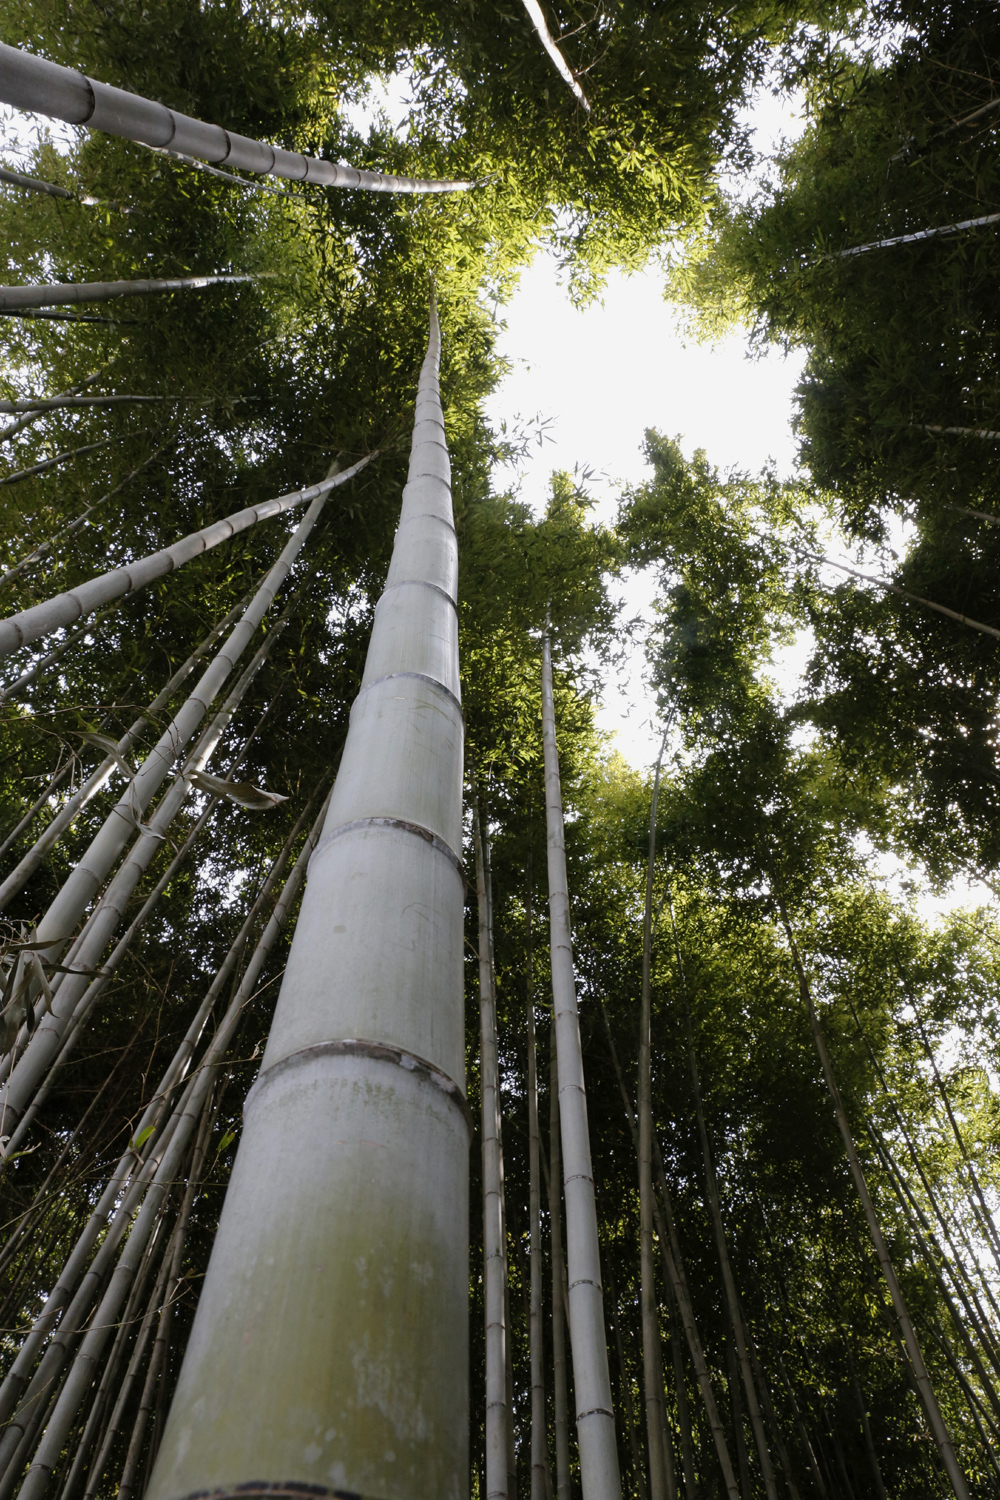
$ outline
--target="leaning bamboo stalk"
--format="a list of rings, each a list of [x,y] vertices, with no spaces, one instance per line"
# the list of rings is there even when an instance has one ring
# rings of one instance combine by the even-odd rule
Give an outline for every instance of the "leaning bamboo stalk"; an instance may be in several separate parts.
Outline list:
[[[60,1070],[71,1055],[82,1034],[82,1023],[107,987],[130,948],[135,935],[141,928],[186,857],[201,831],[217,807],[220,799],[212,798],[198,818],[171,862],[152,890],[138,913],[75,1007],[61,1038],[61,1045],[33,1099],[24,1112],[5,1149],[5,1154],[10,1157],[18,1150],[53,1086]]]
[[[0,846],[0,858],[20,838],[43,807],[47,804],[53,793],[72,771],[75,763],[75,757],[70,756],[52,775],[40,795],[19,821],[4,838]]]
[[[65,451],[25,469],[0,477],[0,486],[13,484],[38,475],[62,464],[73,458],[93,452],[120,440],[118,434],[114,434],[96,442]],[[0,577],[0,583],[5,581]]]
[[[169,444],[164,442],[135,467],[111,490],[89,505],[72,521],[39,545],[0,575],[0,588],[12,581],[37,562],[42,560],[54,550],[55,545],[65,537],[72,535],[83,527],[91,513],[119,493],[144,468],[164,451]],[[51,460],[48,465],[39,465],[18,475],[9,476],[0,483],[11,483],[15,480],[37,472],[58,460]],[[142,429],[138,436],[146,435],[151,429]],[[91,450],[88,448],[74,450],[77,454]],[[74,455],[60,455],[61,458]],[[116,437],[106,441],[116,441]]]
[[[133,1140],[147,1140],[143,1148],[128,1147],[111,1174],[99,1200],[47,1299],[43,1310],[34,1323],[0,1389],[0,1424],[5,1422],[18,1401],[41,1348],[61,1311],[75,1297],[85,1316],[102,1273],[85,1269],[91,1253],[123,1191],[129,1195],[112,1217],[110,1234],[120,1236],[126,1224],[126,1210],[138,1190],[131,1179],[136,1168],[148,1175],[153,1154],[161,1143],[159,1135],[147,1136],[150,1127],[158,1132],[172,1091],[183,1080],[208,1017],[237,964],[261,908],[269,900],[312,805],[311,797],[285,841],[223,962],[134,1130]],[[81,1277],[90,1278],[89,1287],[80,1292]],[[4,1456],[0,1437],[0,1465]]]
[[[483,1175],[483,1284],[485,1319],[485,1467],[487,1500],[508,1500],[508,1430],[511,1418],[507,1402],[506,1368],[508,1335],[504,1291],[506,1279],[506,1251],[501,1198],[502,1158],[500,1119],[495,996],[490,949],[490,933],[481,814],[473,777],[471,802],[475,856],[478,920],[480,1017],[480,1086]]]
[[[631,1378],[626,1366],[623,1341],[621,1331],[618,1295],[613,1272],[609,1265],[608,1278],[608,1289],[610,1297],[610,1314],[619,1370],[620,1394],[621,1406],[624,1414],[627,1440],[631,1459],[636,1500],[647,1500],[647,1495],[640,1434],[637,1432],[633,1406]]]
[[[74,1019],[75,1009],[87,990],[91,971],[97,968],[108,942],[121,921],[130,898],[191,789],[189,775],[206,767],[246,692],[275,643],[285,622],[282,618],[272,629],[167,791],[147,826],[141,828],[131,851],[95,908],[71,953],[72,972],[60,976],[62,980],[42,1021],[37,1025],[23,1057],[12,1067],[3,1096],[3,1114],[9,1129],[19,1121],[56,1058],[66,1029]]]
[[[139,1374],[155,1322],[161,1325],[167,1312],[166,1304],[175,1292],[190,1211],[198,1185],[208,1139],[216,1117],[218,1106],[218,1090],[215,1104],[208,1095],[203,1107],[181,1204],[163,1259],[160,1272],[143,1319],[128,1366],[98,1450],[89,1468],[83,1500],[89,1500],[97,1492],[127,1405]],[[154,1339],[154,1356],[158,1345]]]
[[[879,249],[910,243],[918,243],[932,238],[949,235],[1000,222],[1000,213],[994,213],[966,220],[882,239],[851,247],[823,256],[824,260],[855,257]]]
[[[57,814],[11,873],[0,885],[0,911],[20,891],[80,811],[109,779],[117,765],[116,756],[108,755],[86,779]],[[150,719],[166,707],[176,690],[187,678],[227,628],[236,621],[249,604],[253,595],[252,591],[219,621],[181,666],[172,675],[163,689],[117,743],[117,754],[126,758]]]
[[[148,1303],[153,1301],[167,1269],[165,1251],[169,1240],[163,1231],[168,1207],[164,1204],[149,1242],[134,1275],[127,1301],[115,1328],[111,1348],[95,1378],[89,1409],[76,1442],[76,1450],[62,1486],[60,1500],[71,1500],[80,1479],[88,1464],[94,1444],[99,1438],[129,1338],[132,1334],[142,1300],[146,1297],[149,1280],[155,1269],[157,1273]]]
[[[43,1494],[61,1453],[67,1435],[92,1380],[93,1373],[159,1215],[164,1200],[175,1179],[188,1144],[214,1082],[216,1071],[231,1044],[265,963],[304,880],[308,863],[316,846],[325,809],[325,804],[288,878],[251,959],[201,1063],[172,1116],[173,1127],[145,1193],[124,1248],[62,1386],[42,1438],[20,1490],[20,1500],[33,1500]]]
[[[879,1262],[889,1291],[915,1384],[927,1417],[932,1437],[957,1500],[969,1500],[968,1485],[958,1462],[950,1432],[944,1420],[882,1231],[867,1184],[833,1070],[822,1028],[814,1004],[811,990],[782,898],[775,890],[775,899],[785,933],[820,1063],[831,1099],[853,1179],[864,1211]]]
[[[463,725],[459,698],[456,541],[451,512],[450,471],[438,387],[439,333],[433,311],[429,347],[420,377],[409,474],[387,582],[376,611],[366,664],[321,842],[317,848],[260,1073],[244,1107],[244,1129],[188,1346],[149,1486],[151,1500],[205,1490],[222,1493],[317,1484],[372,1495],[461,1495],[467,1482],[468,1118],[464,1099],[463,900],[460,853]]]
[[[0,431],[0,442],[8,439],[36,422],[45,413],[33,409]],[[109,362],[60,394],[72,396],[77,394],[98,380],[109,368]]]
[[[200,288],[221,283],[245,283],[257,279],[255,275],[241,274],[229,274],[181,278],[124,280],[115,282],[59,283],[18,286],[0,286],[0,311],[106,301],[126,296],[145,295]],[[67,396],[46,401],[0,403],[0,410],[12,412],[42,412],[68,406],[102,404],[119,400],[150,400],[167,398],[139,397],[116,398],[110,397],[87,399]]]
[[[556,70],[587,113],[591,112],[591,106],[577,78],[571,70],[550,31],[538,0],[523,0],[524,7],[545,50]]]
[[[159,1312],[156,1335],[122,1471],[117,1500],[128,1500],[135,1488],[139,1460],[155,1393],[162,1378],[168,1350],[174,1305],[182,1282],[181,1265],[190,1213],[198,1189],[213,1120],[212,1114],[206,1110],[196,1143],[189,1174],[175,1232],[172,1258],[166,1296]],[[219,1107],[217,1094],[215,1113]]]
[[[346,482],[367,465],[376,456],[373,452],[348,469],[321,482],[239,511],[188,536],[168,547],[130,564],[113,570],[19,613],[0,620],[0,657],[62,626],[73,623],[111,600],[133,592],[261,521],[282,514],[299,505],[324,497],[334,488]]]
[[[640,1209],[640,1289],[645,1423],[649,1461],[650,1500],[666,1500],[668,1488],[668,1456],[664,1404],[661,1339],[653,1246],[652,1108],[651,1075],[651,979],[653,886],[656,846],[656,820],[662,762],[668,735],[665,729],[655,767],[650,812],[644,908],[637,1102],[639,1122],[638,1166]]]
[[[191,397],[123,393],[88,397],[80,396],[69,396],[50,398],[26,398],[14,400],[0,400],[0,412],[7,414],[30,412],[48,413],[52,411],[103,408],[124,404],[136,404],[196,402],[208,404],[203,398]],[[0,288],[0,296],[6,290],[12,290]]]
[[[325,186],[361,188],[373,191],[433,193],[456,191],[474,186],[471,182],[424,180],[369,172],[313,158],[262,143],[184,115],[135,94],[89,79],[80,73],[0,43],[0,100],[13,106],[156,147],[166,147],[216,164]]]
[[[583,1500],[620,1500],[621,1490],[602,1301],[600,1256],[572,946],[561,793],[555,723],[550,642],[547,632],[543,639],[542,674],[542,703],[547,829],[552,982],[559,1072],[559,1096],[567,1233],[569,1313]]]

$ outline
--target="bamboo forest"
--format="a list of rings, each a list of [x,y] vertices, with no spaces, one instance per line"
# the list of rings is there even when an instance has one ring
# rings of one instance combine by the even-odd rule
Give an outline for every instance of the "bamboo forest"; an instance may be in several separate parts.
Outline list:
[[[977,0],[0,0],[0,1500],[863,1500],[1000,1499],[1000,12]],[[742,368],[791,368],[789,460],[724,462],[734,415],[720,396],[703,414],[719,445],[693,446],[669,400],[650,422],[625,408],[639,477],[597,479],[590,451],[549,462],[545,413],[509,423],[494,405],[520,354],[504,339],[525,277],[544,261],[583,318],[619,279],[646,278],[651,320],[624,330],[651,369],[667,362],[651,311],[668,307],[690,350],[738,346]],[[601,716],[622,671],[638,681],[652,753],[632,754]],[[596,349],[581,372],[608,421],[623,418],[621,376]],[[754,123],[770,100],[796,112],[796,131],[766,146]]]

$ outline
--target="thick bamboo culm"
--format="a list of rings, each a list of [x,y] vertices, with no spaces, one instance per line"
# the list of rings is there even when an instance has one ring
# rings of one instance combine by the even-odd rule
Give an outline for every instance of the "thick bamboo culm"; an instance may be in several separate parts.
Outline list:
[[[460,190],[473,186],[472,182],[424,180],[365,171],[342,164],[319,160],[265,144],[181,114],[135,94],[89,79],[80,73],[4,44],[0,44],[0,100],[19,109],[42,114],[70,123],[230,167],[318,185],[404,193],[436,193]]]
[[[353,477],[371,461],[375,453],[368,455],[350,468],[321,482],[242,510],[178,541],[171,546],[90,580],[28,609],[0,620],[0,657],[63,626],[73,623],[113,599],[135,591],[251,526],[321,497]]]
[[[558,1062],[559,1105],[563,1161],[570,1334],[583,1500],[621,1500],[621,1486],[604,1321],[597,1219],[573,959],[560,778],[556,739],[550,640],[545,633],[542,658],[542,708],[547,827],[552,986]]]
[[[208,1490],[225,1496],[307,1486],[315,1493],[348,1491],[395,1500],[432,1496],[461,1500],[468,1488],[468,1118],[464,1095],[462,744],[456,595],[457,552],[438,378],[439,334],[435,313],[419,386],[409,476],[385,591],[377,606],[366,665],[322,839],[317,847],[261,1071],[244,1108],[244,1129],[183,1365],[147,1494],[157,1500]]]

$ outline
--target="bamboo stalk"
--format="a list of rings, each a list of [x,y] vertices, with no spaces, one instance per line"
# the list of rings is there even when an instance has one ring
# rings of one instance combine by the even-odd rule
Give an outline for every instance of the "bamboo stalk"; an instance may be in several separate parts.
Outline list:
[[[652,1112],[651,1083],[651,979],[653,882],[656,846],[656,817],[662,761],[669,728],[664,731],[655,767],[650,813],[643,924],[643,947],[638,1060],[638,1166],[640,1209],[640,1286],[645,1422],[649,1460],[650,1500],[666,1500],[668,1493],[668,1456],[664,1409],[662,1357],[653,1249]]]
[[[612,1326],[619,1369],[621,1404],[625,1419],[626,1432],[633,1471],[636,1500],[647,1500],[647,1491],[642,1453],[634,1416],[631,1383],[626,1366],[623,1342],[621,1332],[617,1290],[613,1270],[608,1266],[608,1285]]]
[[[106,301],[126,296],[160,293],[199,288],[222,283],[245,283],[258,279],[254,275],[228,274],[164,279],[141,279],[110,282],[76,283],[16,286],[0,286],[0,311]],[[21,402],[0,402],[0,410],[7,412],[42,412],[69,406],[113,403],[117,401],[149,401],[169,398],[151,397],[121,397],[85,398],[66,396],[43,401]]]
[[[553,1016],[550,1032],[549,1096],[550,1100],[550,1168],[548,1184],[551,1241],[554,1411],[554,1430],[557,1480],[556,1491],[557,1500],[570,1500],[570,1480],[567,1373],[565,1346],[566,1321],[565,1272],[562,1239],[562,1213],[561,1190],[562,1183],[558,1075],[555,1023]]]
[[[377,606],[366,664],[321,842],[317,848],[260,1073],[245,1106],[243,1133],[187,1350],[149,1485],[150,1500],[207,1490],[224,1494],[314,1484],[370,1495],[461,1495],[467,1482],[468,1126],[464,1101],[463,898],[460,870],[463,725],[459,700],[456,543],[451,511],[450,472],[438,386],[439,332],[433,312],[429,348],[420,376],[408,482],[385,590]]]
[[[538,0],[523,0],[523,4],[543,47],[557,71],[587,113],[591,112],[591,106],[580,84],[568,65],[550,31]]]
[[[27,1049],[11,1070],[3,1096],[2,1116],[9,1129],[17,1124],[58,1054],[61,1042],[109,941],[121,921],[130,898],[191,789],[190,774],[207,766],[246,692],[279,636],[285,620],[283,616],[272,629],[173,781],[147,825],[141,828],[128,856],[92,912],[71,953],[72,972],[63,975],[55,997],[32,1034]]]
[[[543,743],[545,767],[552,981],[559,1071],[559,1098],[567,1227],[569,1315],[583,1500],[620,1500],[621,1490],[602,1301],[599,1243],[572,949],[561,793],[555,723],[550,642],[547,631],[543,639],[542,674]]]
[[[485,1325],[486,1423],[485,1471],[487,1500],[508,1500],[508,1436],[511,1420],[506,1381],[507,1355],[506,1251],[501,1192],[503,1166],[500,1116],[495,994],[492,964],[483,827],[474,774],[470,773],[471,799],[476,875],[478,918],[480,1015],[480,1084],[483,1175],[483,1269]]]
[[[30,608],[0,620],[0,657],[65,625],[70,624],[115,598],[134,592],[258,522],[281,514],[301,504],[323,498],[334,488],[346,482],[367,465],[376,456],[373,452],[345,471],[314,485],[241,510],[182,539],[171,546],[102,575]]]
[[[80,810],[103,786],[117,766],[117,757],[109,755],[96,768],[50,823],[11,873],[0,885],[0,911],[21,890]],[[218,622],[187,659],[172,675],[163,689],[117,743],[117,753],[126,758],[150,719],[167,706],[177,689],[193,671],[200,659],[209,651],[225,630],[237,620],[249,604],[253,595],[253,590]]]
[[[214,1082],[215,1073],[233,1039],[268,954],[305,877],[306,869],[318,839],[325,804],[298,858],[241,981],[199,1067],[172,1116],[171,1129],[116,1266],[109,1277],[107,1288],[59,1391],[40,1442],[19,1493],[19,1500],[36,1500],[43,1495],[60,1456],[66,1438],[90,1384],[111,1328],[159,1215],[164,1200],[172,1186],[188,1144]]]
[[[72,458],[93,452],[119,440],[119,434],[114,434],[96,442],[65,451],[25,469],[0,477],[0,486],[13,484],[38,475],[58,466]],[[5,580],[0,577],[0,584]]]
[[[32,410],[15,421],[0,431],[0,442],[8,439],[36,422],[44,413],[38,410]],[[98,380],[109,369],[109,362],[60,394],[69,396],[76,395]]]
[[[540,1153],[533,957],[533,900],[531,859],[529,851],[526,873],[525,896],[525,954],[527,1061],[527,1098],[529,1155],[529,1206],[530,1282],[529,1327],[531,1398],[531,1467],[530,1500],[549,1500],[550,1479],[549,1475],[544,1372],[544,1343],[542,1309],[542,1255],[540,1217]]]
[[[79,73],[0,43],[0,100],[21,109],[39,113],[155,147],[167,147],[217,164],[327,186],[350,187],[389,192],[449,192],[472,187],[471,182],[425,180],[374,173],[307,157],[259,142],[181,114],[135,94],[94,81]]]

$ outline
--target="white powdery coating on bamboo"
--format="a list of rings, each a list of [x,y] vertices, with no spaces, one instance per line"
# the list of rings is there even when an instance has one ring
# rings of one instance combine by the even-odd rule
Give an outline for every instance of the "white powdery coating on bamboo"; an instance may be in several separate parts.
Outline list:
[[[133,592],[260,521],[282,514],[290,509],[324,495],[359,472],[374,455],[370,455],[349,469],[323,482],[242,510],[178,541],[169,547],[91,580],[26,610],[0,620],[0,657],[90,613],[111,600]]]
[[[559,1106],[563,1159],[570,1330],[583,1500],[622,1500],[603,1311],[598,1229],[573,960],[560,779],[556,739],[550,644],[547,633],[543,640],[542,699],[553,1003],[558,1057]]]
[[[460,868],[463,723],[458,695],[457,552],[437,380],[438,337],[435,319],[418,395],[418,422],[387,586],[376,608],[370,647],[322,837],[317,845],[261,1071],[244,1108],[244,1129],[199,1305],[148,1493],[156,1500],[253,1484],[314,1486],[399,1500],[415,1494],[462,1500],[467,1490],[468,1130],[464,1101],[463,896]]]
[[[88,78],[79,73],[0,42],[0,100],[19,109],[35,112],[158,148],[165,148],[215,164],[322,186],[360,188],[372,191],[403,193],[445,193],[474,187],[472,181],[430,180],[376,173],[309,157],[247,138],[169,109],[161,104]]]

